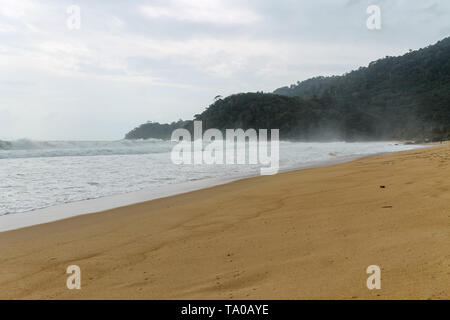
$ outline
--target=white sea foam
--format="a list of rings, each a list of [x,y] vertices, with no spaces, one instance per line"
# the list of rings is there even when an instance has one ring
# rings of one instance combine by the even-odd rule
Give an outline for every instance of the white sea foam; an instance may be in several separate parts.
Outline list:
[[[117,155],[141,154],[169,152],[174,144],[174,143],[157,139],[141,140],[96,141],[35,141],[27,139],[22,139],[0,144],[0,159],[13,158],[50,157],[73,156]]]
[[[189,181],[211,181],[215,184],[226,180],[259,174],[260,165],[174,165],[169,158],[174,142],[156,140],[136,141],[123,140],[112,142],[34,141],[22,140],[12,142],[9,150],[0,150],[0,231],[4,231],[6,219],[14,214],[20,213],[22,224],[15,224],[14,228],[31,224],[25,219],[38,223],[43,222],[35,217],[41,212],[32,210],[78,201],[122,194],[139,191],[148,195],[139,199],[151,199],[157,195],[161,196],[190,190]],[[341,161],[352,157],[414,149],[420,147],[416,145],[405,145],[391,142],[359,143],[332,142],[323,143],[280,142],[280,169],[285,170],[330,161]],[[56,220],[65,216],[54,214],[44,221]],[[181,189],[172,188],[167,192],[161,192],[161,188],[166,188],[171,186],[182,186]],[[122,205],[134,202],[128,198]],[[101,206],[97,209],[105,209],[111,206]],[[112,202],[116,207],[120,203]]]

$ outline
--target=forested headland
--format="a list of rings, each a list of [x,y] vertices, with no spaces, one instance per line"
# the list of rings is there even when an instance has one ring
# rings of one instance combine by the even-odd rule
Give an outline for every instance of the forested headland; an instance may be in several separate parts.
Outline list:
[[[201,113],[194,116],[193,120],[202,120],[204,130],[210,128],[226,129],[240,128],[244,129],[255,128],[280,129],[280,138],[288,139],[315,141],[332,140],[381,140],[394,139],[424,141],[450,140],[450,38],[446,38],[433,45],[396,57],[386,57],[370,63],[369,65],[339,76],[313,78],[277,89],[272,93],[241,93],[217,99]],[[192,128],[192,120],[181,121],[165,124],[149,122],[134,129],[126,135],[126,139],[146,139],[150,138],[169,139],[172,131],[179,127]]]

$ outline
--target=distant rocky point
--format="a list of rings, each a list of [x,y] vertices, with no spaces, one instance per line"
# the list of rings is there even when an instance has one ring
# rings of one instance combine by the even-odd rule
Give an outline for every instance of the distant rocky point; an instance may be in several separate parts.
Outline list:
[[[12,146],[11,142],[7,141],[0,140],[0,149],[5,150],[11,149],[12,147]]]

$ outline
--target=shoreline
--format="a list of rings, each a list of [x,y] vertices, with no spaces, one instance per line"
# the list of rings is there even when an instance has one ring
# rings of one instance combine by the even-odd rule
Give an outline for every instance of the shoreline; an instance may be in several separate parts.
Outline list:
[[[162,186],[158,188],[146,188],[136,191],[78,201],[63,203],[47,207],[22,212],[10,213],[0,216],[0,233],[34,226],[49,223],[83,215],[96,213],[128,206],[158,199],[164,198],[222,185],[241,180],[261,176],[256,174],[237,175],[229,178],[221,177],[195,180],[176,184],[171,184]],[[310,162],[291,167],[280,169],[278,173],[288,172],[332,165],[349,162],[359,159],[384,154],[397,153],[395,152],[388,152],[386,153],[377,153],[369,155],[359,155],[343,156],[328,160]],[[421,145],[416,149],[428,148],[431,146],[425,146]]]
[[[233,181],[226,184],[96,213],[88,214],[48,223],[0,233],[0,298],[7,299],[449,299],[450,236],[448,232],[450,193],[450,143],[437,148],[425,148],[389,154],[368,156],[349,162]],[[68,290],[65,286],[67,265],[78,264],[82,271],[82,290]],[[365,286],[367,278],[366,267],[373,264],[381,266],[383,289],[370,291]]]

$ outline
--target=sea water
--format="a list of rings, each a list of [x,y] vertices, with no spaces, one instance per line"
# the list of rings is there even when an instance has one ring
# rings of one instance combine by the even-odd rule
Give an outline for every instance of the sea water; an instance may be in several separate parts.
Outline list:
[[[21,213],[22,221],[29,215],[40,214],[38,209],[69,203],[136,192],[145,193],[149,199],[161,194],[160,190],[171,187],[179,193],[191,189],[189,183],[195,181],[208,181],[213,184],[259,174],[260,165],[177,165],[172,163],[170,153],[176,142],[157,140],[84,141],[43,141],[17,140],[0,147],[0,172],[0,231],[2,231],[2,220],[6,216]],[[310,143],[281,141],[280,146],[280,171],[310,166],[329,161],[337,162],[368,155],[414,149],[422,146],[404,144],[393,142],[342,142]],[[45,221],[58,219],[57,215]]]

